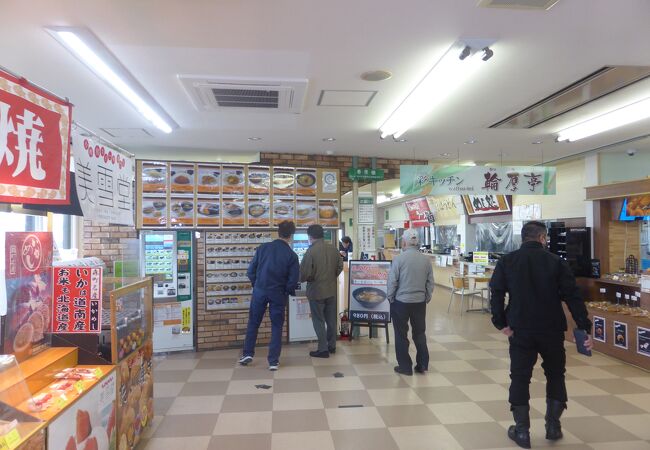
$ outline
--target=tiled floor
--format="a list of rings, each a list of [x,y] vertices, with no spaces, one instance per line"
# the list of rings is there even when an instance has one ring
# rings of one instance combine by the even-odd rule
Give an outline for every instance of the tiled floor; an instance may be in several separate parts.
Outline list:
[[[446,312],[447,293],[439,288],[428,310],[428,336],[431,361],[429,374],[422,376],[405,377],[393,374],[394,348],[381,339],[340,342],[336,354],[328,359],[311,359],[308,355],[310,344],[286,345],[283,350],[280,370],[274,374],[266,369],[265,348],[259,348],[253,365],[239,368],[235,363],[240,351],[234,350],[176,355],[158,358],[155,370],[155,420],[140,448],[153,449],[285,450],[494,449],[514,449],[505,432],[511,420],[507,402],[508,374],[507,340],[491,327],[488,314]],[[599,354],[589,358],[580,356],[568,345],[567,382],[570,398],[569,407],[563,418],[564,439],[552,446],[544,438],[544,377],[540,367],[536,367],[531,385],[531,425],[533,448],[560,447],[565,450],[631,450],[650,449],[650,374]],[[261,389],[255,385],[269,385],[270,389]],[[336,372],[342,373],[344,377],[334,378]]]

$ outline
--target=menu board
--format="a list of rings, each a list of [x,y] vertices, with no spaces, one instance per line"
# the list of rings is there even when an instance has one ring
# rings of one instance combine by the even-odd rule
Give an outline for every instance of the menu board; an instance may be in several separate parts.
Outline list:
[[[593,339],[605,343],[606,341],[606,318],[598,316],[593,316]]]
[[[360,261],[354,260],[349,262],[349,274],[348,307],[351,322],[382,323],[390,323],[390,304],[387,298],[387,291],[388,277],[391,265],[391,261]]]
[[[614,346],[619,348],[628,349],[628,330],[627,323],[616,321],[613,322],[614,340]]]
[[[650,357],[650,328],[641,327],[637,327],[637,353],[646,357]]]
[[[287,220],[295,221],[298,227],[307,227],[316,223],[329,228],[338,228],[340,220],[340,199],[338,181],[338,170],[330,169],[274,167],[257,165],[137,161],[137,227],[158,229],[171,228],[268,228],[276,226]]]

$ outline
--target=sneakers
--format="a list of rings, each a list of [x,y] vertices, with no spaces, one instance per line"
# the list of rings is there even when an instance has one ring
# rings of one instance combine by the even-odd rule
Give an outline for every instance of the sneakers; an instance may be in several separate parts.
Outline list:
[[[243,366],[247,366],[249,364],[253,361],[253,357],[248,355],[244,355],[246,356],[242,356],[238,361],[239,364]]]
[[[277,371],[279,367],[279,363],[274,363],[276,364],[269,364],[269,370],[272,371]]]

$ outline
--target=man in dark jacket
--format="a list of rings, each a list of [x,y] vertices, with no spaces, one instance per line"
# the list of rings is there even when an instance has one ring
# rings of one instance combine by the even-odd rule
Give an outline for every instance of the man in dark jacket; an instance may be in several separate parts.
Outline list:
[[[248,323],[242,356],[239,360],[240,365],[248,365],[253,359],[258,331],[268,304],[272,330],[268,356],[269,370],[274,371],[278,369],[281,350],[282,331],[289,294],[294,296],[299,277],[299,262],[297,256],[291,247],[292,238],[295,232],[295,224],[290,221],[283,221],[278,228],[279,239],[263,244],[257,248],[253,259],[248,268],[247,275],[253,286],[253,293],[250,306]]]
[[[490,283],[492,323],[509,338],[511,366],[510,371],[511,381],[509,399],[515,423],[508,431],[508,436],[523,448],[530,448],[529,385],[538,353],[543,359],[542,365],[547,380],[546,389],[547,405],[546,418],[546,440],[556,440],[562,437],[560,417],[566,407],[567,397],[565,377],[566,356],[564,346],[564,333],[567,329],[567,322],[562,306],[562,301],[566,302],[570,312],[578,327],[589,334],[592,325],[586,308],[577,288],[575,279],[567,263],[559,257],[546,250],[547,227],[541,222],[528,222],[522,229],[522,244],[520,249],[505,256],[498,262]],[[590,336],[584,343],[589,350],[593,344]],[[504,308],[505,293],[510,295],[508,305]]]

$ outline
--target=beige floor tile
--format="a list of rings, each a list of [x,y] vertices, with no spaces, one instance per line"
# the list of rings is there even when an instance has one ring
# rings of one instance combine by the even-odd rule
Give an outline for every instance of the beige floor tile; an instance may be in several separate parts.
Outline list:
[[[355,430],[375,428],[384,428],[385,425],[379,413],[375,407],[364,407],[360,408],[329,408],[325,410],[330,430]]]
[[[459,389],[469,397],[473,401],[485,401],[507,399],[508,397],[508,391],[500,385],[494,384],[485,384],[481,385],[475,385],[459,386]]]
[[[627,378],[627,381],[629,381],[643,387],[648,391],[650,391],[650,376],[646,375],[642,376]]]
[[[277,393],[273,395],[273,411],[296,410],[300,410],[323,409],[324,407],[320,392],[304,392],[300,393]]]
[[[163,418],[162,416],[154,416],[149,426],[144,432],[141,436],[142,439],[147,440],[151,438],[155,433],[155,432],[160,424],[162,422]]]
[[[562,416],[563,418],[574,417],[583,417],[596,416],[597,414],[579,402],[573,399],[569,398],[569,401],[567,403],[567,409],[563,412]],[[546,411],[546,398],[537,398],[530,401],[531,409],[536,411],[543,415]]]
[[[502,358],[509,361],[509,352],[508,348],[504,348],[500,349],[492,349],[486,350],[487,352],[493,356],[498,358]]]
[[[213,431],[213,435],[230,435],[272,433],[272,412],[247,412],[245,413],[223,413],[219,414],[216,425]]]
[[[624,441],[622,442],[611,442],[599,444],[597,443],[592,443],[590,447],[594,450],[613,450],[611,449],[620,450],[650,450],[650,442],[644,441]]]
[[[154,398],[175,397],[179,394],[183,387],[185,383],[179,382],[174,383],[154,383],[154,388],[153,390],[154,394]]]
[[[612,395],[606,395],[604,396],[590,396],[576,397],[575,401],[579,403],[593,411],[597,414],[602,416],[611,415],[643,414],[645,411],[630,403]]]
[[[453,351],[453,353],[463,360],[467,360],[488,359],[493,358],[493,355],[492,355],[486,351],[481,349],[475,350],[465,350]]]
[[[472,360],[468,361],[470,365],[474,367],[475,369],[483,371],[488,370],[500,370],[509,369],[510,366],[509,361],[505,362],[497,358],[491,357],[490,359],[486,359]]]
[[[585,362],[589,365],[594,366],[608,366],[620,364],[621,362],[607,355],[601,354],[603,353],[593,352],[591,358],[585,358]]]
[[[369,364],[386,364],[390,362],[387,357],[380,354],[360,354],[356,355],[348,355],[348,359],[351,363],[356,365]]]
[[[459,350],[475,350],[479,348],[472,342],[466,341],[462,341],[464,342],[449,342],[441,344],[446,350],[454,351]]]
[[[424,375],[416,374],[411,377],[402,377],[405,383],[412,387],[438,387],[451,386],[451,383],[443,374],[429,371]]]
[[[426,404],[437,403],[462,402],[468,402],[470,400],[461,390],[454,386],[445,386],[441,387],[430,387],[414,388],[414,390],[417,394]]]
[[[414,405],[423,404],[423,402],[415,392],[410,388],[400,388],[396,389],[369,389],[368,393],[376,406],[403,405]]]
[[[326,415],[324,409],[314,409],[310,410],[273,411],[272,428],[273,433],[294,432],[319,431],[326,431],[329,429]]]
[[[273,410],[273,394],[245,394],[243,395],[229,395],[224,398],[220,413],[249,412],[271,411]]]
[[[504,400],[497,400],[481,402],[476,402],[477,405],[487,413],[496,421],[512,421],[512,413],[510,410],[510,405],[505,398]],[[531,406],[530,417],[532,419],[542,418],[544,415]]]
[[[334,450],[335,448],[331,433],[328,431],[315,431],[313,432],[276,433],[272,434],[272,450],[304,450],[308,448],[311,450]],[[246,448],[239,447],[243,450],[248,450],[247,446]]]
[[[592,366],[575,366],[573,367],[567,367],[567,373],[572,375],[579,379],[584,380],[607,379],[617,378],[617,377],[601,368]]]
[[[336,450],[357,450],[361,449],[384,450],[398,450],[397,444],[387,429],[361,429],[359,430],[344,430],[332,431],[332,435]]]
[[[615,424],[602,417],[597,416],[593,417],[562,418],[562,427],[582,441],[588,443],[597,443],[639,440],[634,435]]]
[[[438,372],[442,373],[453,372],[466,372],[477,371],[469,362],[459,359],[458,360],[438,361],[434,362],[430,362],[430,368],[434,369]]]
[[[332,365],[328,366],[314,366],[315,377],[326,377],[333,376],[333,374],[337,372],[341,373],[345,376],[357,376],[358,374],[354,366],[350,365]]]
[[[207,450],[210,442],[211,436],[191,436],[187,437],[177,437],[155,438],[149,439],[143,449],[146,450],[177,450],[181,448],[201,450]]]
[[[394,373],[393,368],[390,364],[383,363],[381,364],[355,364],[354,367],[358,375],[377,375],[392,374]]]
[[[438,334],[436,335],[432,335],[431,338],[435,341],[442,344],[446,343],[459,342],[465,342],[468,340],[464,337],[456,334]]]
[[[380,353],[381,349],[377,346],[372,344],[364,344],[358,343],[362,341],[354,341],[353,344],[342,345],[341,347],[345,353],[345,354],[350,355],[375,354]]]
[[[433,351],[429,350],[430,360],[430,366],[434,365],[438,362],[441,361],[460,360],[459,356],[457,356],[454,352],[445,350],[443,351]]]
[[[211,436],[217,422],[218,414],[197,414],[195,415],[187,415],[165,416],[153,435],[153,438],[173,438],[182,437]]]
[[[274,379],[287,379],[308,378],[312,378],[316,377],[313,366],[301,366],[285,367],[281,365],[279,370],[275,374]]]
[[[167,412],[173,403],[176,397],[164,397],[160,398],[154,398],[154,416],[164,416]]]
[[[505,448],[512,447],[512,441],[508,438],[504,429],[499,423],[493,422],[487,422],[483,423],[464,423],[447,425],[446,428],[455,439],[459,442],[463,449],[468,450],[492,448]]]
[[[510,383],[510,371],[507,369],[500,370],[485,370],[481,372],[493,381],[500,384]]]
[[[338,391],[320,392],[323,402],[325,408],[337,408],[341,406],[348,406],[352,405],[365,407],[374,406],[373,402],[366,390],[353,390],[351,391]]]
[[[159,363],[156,367],[156,371],[175,370],[194,370],[199,361],[198,359],[165,359]]]
[[[640,377],[638,376],[647,375],[647,372],[637,367],[631,365],[619,363],[615,365],[601,366],[600,368],[618,377],[625,378]]]
[[[566,385],[569,398],[570,397],[588,396],[601,395],[605,395],[608,393],[588,382],[589,381],[577,380],[567,380]]]
[[[222,396],[203,396],[199,397],[195,396],[190,397],[178,396],[174,401],[166,415],[207,414],[215,414],[220,412],[224,397]]]
[[[441,423],[426,405],[402,405],[400,406],[385,406],[377,407],[377,409],[387,427],[394,427],[426,425],[435,425]]]
[[[401,388],[409,387],[408,380],[412,380],[413,376],[402,376],[394,373],[387,375],[374,375],[360,376],[359,378],[367,390],[368,389],[378,389]]]
[[[443,352],[448,350],[440,344],[434,341],[431,341],[427,342],[427,345],[429,352]]]
[[[188,379],[188,382],[204,382],[223,381],[227,381],[231,380],[233,375],[234,369],[198,369],[194,370]]]
[[[269,379],[274,379],[277,372],[273,372],[268,370],[268,366],[269,365],[265,364],[261,366],[254,366],[238,367],[234,369],[230,380],[246,380]]]
[[[164,370],[160,372],[156,371],[155,381],[159,383],[166,382],[186,382],[191,374],[192,374],[192,370]]]
[[[223,450],[227,449],[244,450],[271,450],[272,446],[271,440],[272,436],[271,434],[247,434],[245,435],[231,435],[213,436],[208,447],[208,450]],[[190,450],[191,449],[185,446],[186,450]]]
[[[214,382],[197,382],[185,383],[185,384],[179,394],[181,396],[194,396],[217,395],[225,395],[229,382],[227,381],[216,381]],[[157,377],[157,373],[154,377]]]
[[[341,365],[346,365],[350,364],[350,360],[349,360],[347,355],[337,352],[336,354],[332,355],[328,358],[311,358],[313,366]]]
[[[198,362],[195,368],[198,369],[233,369],[237,367],[240,367],[235,358],[231,359],[204,358],[199,361]]]
[[[467,385],[492,384],[493,380],[492,380],[481,372],[475,370],[470,372],[447,373],[443,375],[449,380],[451,384],[458,386]]]
[[[590,380],[590,384],[591,384],[611,394],[619,395],[628,394],[639,394],[648,393],[647,389],[637,384],[621,378],[614,378],[612,379],[606,379]]]
[[[357,390],[361,390],[365,388],[359,377],[345,377],[341,378],[327,377],[318,377],[317,381],[320,391],[334,391]]]
[[[633,405],[638,407],[642,409],[647,412],[650,412],[650,393],[643,394],[632,394],[618,395],[618,397]]]
[[[293,367],[300,366],[313,366],[312,362],[312,358],[307,353],[301,356],[284,356],[284,355],[280,357],[280,367],[283,368]],[[260,366],[267,367],[267,362],[265,358],[263,362]]]
[[[274,380],[270,379],[263,379],[261,380],[241,380],[231,381],[228,386],[227,395],[256,394],[260,395],[269,394],[274,392]],[[255,385],[269,385],[272,387],[270,389],[266,389],[256,388]]]
[[[274,385],[273,389],[274,393],[281,393],[304,392],[315,392],[319,391],[319,387],[316,378],[305,378],[301,379],[278,379],[274,380]]]
[[[432,449],[435,442],[435,450],[464,450],[443,425],[434,425],[432,426],[421,426],[391,427],[389,430],[401,450],[413,450]]]
[[[241,355],[241,349],[229,349],[225,350],[209,351],[203,353],[202,359],[228,359],[236,361]]]
[[[460,403],[439,403],[427,405],[440,422],[445,425],[452,424],[490,422],[495,420],[474,402],[462,402]]]
[[[480,348],[485,350],[496,349],[508,349],[508,342],[504,340],[491,340],[489,341],[477,341],[473,343]]]
[[[614,423],[620,427],[631,433],[640,439],[650,441],[650,414],[635,414],[633,415],[623,415],[609,416],[605,415],[606,419]]]

